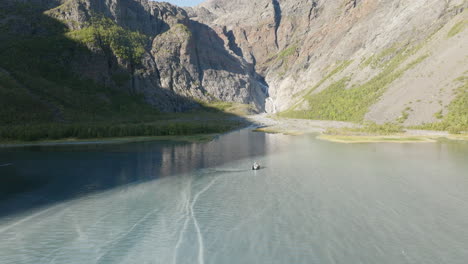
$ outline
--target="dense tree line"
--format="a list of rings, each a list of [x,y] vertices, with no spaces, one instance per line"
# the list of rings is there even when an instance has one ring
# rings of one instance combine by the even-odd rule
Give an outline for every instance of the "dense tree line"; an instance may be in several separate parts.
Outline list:
[[[122,137],[143,136],[169,136],[186,135],[201,134],[220,133],[228,131],[240,125],[238,122],[219,121],[217,122],[177,122],[155,123],[129,124],[54,124],[21,125],[11,126],[0,126],[0,140],[5,141],[25,141],[52,140],[68,138],[75,138],[79,139],[94,138]]]

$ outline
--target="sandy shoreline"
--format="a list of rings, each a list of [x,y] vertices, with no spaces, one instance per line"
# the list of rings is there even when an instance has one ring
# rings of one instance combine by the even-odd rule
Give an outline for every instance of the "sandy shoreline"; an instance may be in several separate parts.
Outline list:
[[[324,140],[341,143],[371,143],[382,142],[405,143],[422,143],[435,142],[439,139],[445,138],[452,140],[468,140],[468,135],[464,134],[460,135],[452,135],[445,131],[418,130],[406,129],[404,133],[389,135],[330,135],[324,134],[327,129],[332,128],[356,128],[360,125],[349,122],[295,119],[276,118],[272,118],[265,114],[253,115],[246,117],[253,123],[258,124],[259,128],[255,131],[270,133],[279,133],[291,135],[312,134],[319,134],[316,138]]]
[[[349,122],[335,121],[312,120],[300,119],[272,118],[265,114],[261,114],[257,115],[246,116],[250,121],[260,126],[258,131],[273,132],[289,134],[298,134],[317,133],[321,133],[325,132],[329,128],[343,128],[350,127],[348,128],[358,127],[358,125]]]

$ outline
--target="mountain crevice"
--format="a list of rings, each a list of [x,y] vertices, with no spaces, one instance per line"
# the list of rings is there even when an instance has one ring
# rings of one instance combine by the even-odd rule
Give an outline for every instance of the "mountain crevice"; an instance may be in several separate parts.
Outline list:
[[[281,25],[282,13],[281,6],[278,0],[272,0],[272,4],[274,12],[274,26],[275,42],[276,48],[279,48],[278,39],[278,30]]]
[[[317,14],[317,9],[316,9],[318,4],[317,3],[316,1],[312,1],[307,18],[308,22],[308,25],[309,27],[312,20],[313,19],[317,17],[318,13]]]

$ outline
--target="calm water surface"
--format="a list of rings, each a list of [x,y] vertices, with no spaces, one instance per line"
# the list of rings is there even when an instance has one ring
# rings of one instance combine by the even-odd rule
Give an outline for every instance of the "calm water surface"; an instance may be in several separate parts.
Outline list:
[[[322,264],[343,263],[393,264],[397,263],[446,264],[468,264],[468,144],[461,142],[410,144],[342,144],[320,141],[311,136],[296,136],[272,135],[241,130],[220,137],[213,142],[192,144],[155,142],[112,145],[33,147],[0,150],[0,264],[83,263],[214,263],[318,263]],[[251,172],[250,167],[255,159],[266,168]]]

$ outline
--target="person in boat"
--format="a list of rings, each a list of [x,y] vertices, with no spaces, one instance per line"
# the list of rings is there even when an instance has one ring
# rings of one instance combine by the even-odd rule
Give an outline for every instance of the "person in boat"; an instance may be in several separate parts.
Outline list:
[[[260,165],[256,162],[254,162],[254,164],[252,166],[252,170],[259,170],[260,169]]]

